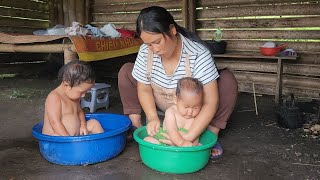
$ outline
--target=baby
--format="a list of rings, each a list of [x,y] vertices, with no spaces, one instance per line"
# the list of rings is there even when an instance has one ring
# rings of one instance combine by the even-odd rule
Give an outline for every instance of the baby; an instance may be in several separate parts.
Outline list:
[[[158,144],[162,144],[161,139],[166,138],[167,135],[175,146],[194,146],[199,145],[199,139],[195,140],[194,142],[190,142],[183,139],[182,135],[180,134],[185,133],[192,128],[192,125],[195,118],[200,112],[203,102],[203,85],[197,78],[186,77],[179,80],[177,86],[176,92],[176,96],[174,100],[175,104],[166,110],[163,125],[163,129],[160,128],[160,131],[153,137],[149,136],[144,138],[144,140],[153,143]]]
[[[81,108],[80,103],[81,97],[84,97],[87,91],[91,89],[95,82],[95,73],[87,63],[79,61],[72,61],[62,67],[59,71],[58,78],[61,83],[58,87],[49,93],[46,100],[45,104],[44,123],[42,131],[43,134],[55,136],[71,136],[84,135],[105,132],[98,121],[93,119],[86,121],[84,113]]]

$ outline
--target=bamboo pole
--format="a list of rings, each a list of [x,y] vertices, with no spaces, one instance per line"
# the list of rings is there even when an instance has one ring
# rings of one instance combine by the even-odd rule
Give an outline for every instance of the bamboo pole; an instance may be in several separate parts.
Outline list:
[[[64,49],[70,49],[75,52],[76,52],[75,46],[72,44],[39,44],[25,45],[7,44],[0,44],[0,52],[17,52],[36,53],[63,53],[64,51]]]
[[[255,85],[256,84],[252,83],[253,92],[254,100],[255,110],[257,116],[258,114],[257,103],[256,98]]]

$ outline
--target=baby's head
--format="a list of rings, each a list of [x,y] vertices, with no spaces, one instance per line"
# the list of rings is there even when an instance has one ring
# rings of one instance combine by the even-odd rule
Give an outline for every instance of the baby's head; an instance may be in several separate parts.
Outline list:
[[[176,97],[175,102],[177,106],[179,112],[183,117],[188,118],[193,118],[199,114],[203,103],[203,85],[198,79],[190,77],[184,77],[178,81],[176,92]]]
[[[64,82],[68,83],[70,87],[73,87],[79,85],[84,82],[92,84],[95,82],[95,74],[93,70],[86,62],[80,61],[71,61],[63,66],[59,71],[58,75],[58,79],[60,82]]]
[[[90,65],[85,62],[79,61],[71,61],[62,67],[59,71],[58,75],[58,79],[61,83],[66,89],[66,93],[70,99],[78,99],[83,96],[84,96],[87,91],[91,89],[95,82],[95,74],[93,70],[90,66]]]

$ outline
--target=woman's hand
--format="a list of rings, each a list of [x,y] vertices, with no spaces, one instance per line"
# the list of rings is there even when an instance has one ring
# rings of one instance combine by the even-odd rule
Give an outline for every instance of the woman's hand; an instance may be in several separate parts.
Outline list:
[[[156,119],[152,120],[151,120],[148,122],[146,127],[148,135],[151,136],[157,135],[156,134],[158,131],[159,133],[160,125],[160,120]]]

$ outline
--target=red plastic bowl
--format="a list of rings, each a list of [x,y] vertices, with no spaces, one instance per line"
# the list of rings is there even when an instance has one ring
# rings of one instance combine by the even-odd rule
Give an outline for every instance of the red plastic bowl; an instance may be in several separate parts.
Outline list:
[[[278,53],[279,53],[282,48],[281,46],[273,48],[264,47],[260,47],[260,51],[262,55],[269,56],[274,56]]]

